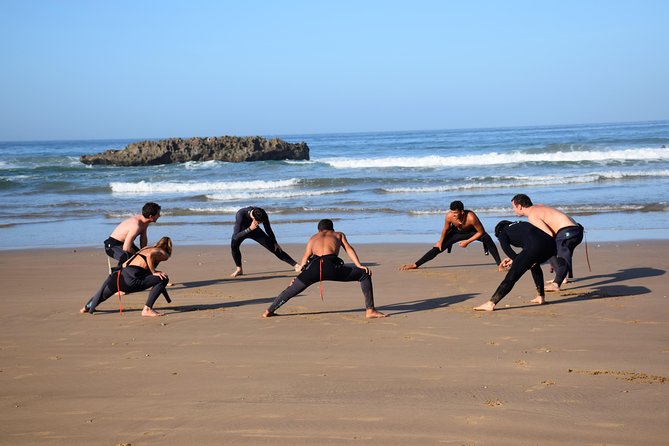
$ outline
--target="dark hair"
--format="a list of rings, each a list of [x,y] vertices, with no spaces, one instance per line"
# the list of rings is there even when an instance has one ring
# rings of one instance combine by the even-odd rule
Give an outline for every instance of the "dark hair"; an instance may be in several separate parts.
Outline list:
[[[334,228],[332,220],[328,219],[322,219],[318,224],[318,229],[319,231],[326,230],[334,230]]]
[[[160,212],[161,208],[161,206],[156,203],[152,202],[148,202],[143,206],[142,211],[142,213],[143,217],[148,218],[156,215]]]
[[[450,203],[450,210],[453,211],[457,210],[460,211],[464,210],[464,206],[462,202],[457,200]]]
[[[500,235],[503,230],[505,230],[508,226],[512,224],[512,222],[507,220],[502,220],[495,226],[494,233],[498,239]]]
[[[251,211],[251,216],[257,221],[262,222],[265,218],[265,213],[262,209],[258,208],[253,208]]]
[[[515,205],[525,207],[529,207],[533,206],[533,204],[531,200],[528,195],[522,194],[516,194],[512,199],[512,201]]]

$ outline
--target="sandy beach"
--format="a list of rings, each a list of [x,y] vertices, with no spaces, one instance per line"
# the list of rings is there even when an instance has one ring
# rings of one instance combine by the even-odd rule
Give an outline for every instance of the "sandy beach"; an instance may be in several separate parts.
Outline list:
[[[666,443],[669,432],[669,291],[665,240],[588,245],[592,272],[588,271],[583,245],[575,253],[575,280],[562,292],[549,294],[546,306],[528,304],[535,294],[528,272],[493,313],[474,312],[471,308],[488,300],[503,277],[478,244],[441,255],[417,271],[397,271],[401,263],[411,263],[430,248],[429,244],[360,245],[348,234],[364,265],[372,267],[376,306],[389,318],[366,320],[359,284],[324,282],[324,302],[315,285],[282,307],[277,318],[262,319],[261,313],[296,273],[251,241],[243,245],[245,276],[234,279],[227,277],[234,268],[227,246],[175,247],[173,258],[161,266],[175,284],[170,290],[172,305],[159,298],[156,308],[164,317],[140,318],[147,292],[123,296],[123,315],[119,314],[118,298],[112,297],[92,316],[77,312],[107,275],[107,260],[102,248],[0,251],[0,275],[3,284],[0,323],[0,444],[136,445],[167,444],[295,445],[373,444],[378,445],[656,445]],[[304,245],[287,245],[283,247],[298,260]]]

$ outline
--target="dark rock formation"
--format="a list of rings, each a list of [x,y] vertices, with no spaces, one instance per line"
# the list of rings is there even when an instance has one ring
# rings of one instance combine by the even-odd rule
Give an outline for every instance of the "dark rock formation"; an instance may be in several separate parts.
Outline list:
[[[130,144],[122,150],[108,150],[102,153],[94,155],[84,155],[79,159],[82,163],[90,165],[106,165],[129,166],[154,165],[176,163],[181,163],[189,161],[205,161],[214,160],[230,162],[256,161],[267,160],[309,160],[309,149],[306,143],[291,143],[275,138],[269,140],[259,137],[242,137],[224,136],[222,137],[192,138],[187,139],[175,138],[156,141],[144,141]]]

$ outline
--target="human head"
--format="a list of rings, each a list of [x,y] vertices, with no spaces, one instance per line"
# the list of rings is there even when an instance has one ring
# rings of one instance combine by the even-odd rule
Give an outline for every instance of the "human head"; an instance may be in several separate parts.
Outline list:
[[[498,239],[502,231],[506,229],[512,222],[507,220],[502,220],[495,226],[494,233]]]
[[[462,202],[458,200],[451,202],[450,206],[450,210],[453,211],[462,211],[464,210],[464,206]]]
[[[152,202],[147,202],[142,209],[142,214],[144,218],[150,219],[155,222],[160,216],[161,206],[156,203]]]
[[[264,221],[265,213],[262,209],[258,208],[253,208],[250,212],[252,218],[256,221],[260,222]]]
[[[531,200],[528,195],[522,194],[516,194],[512,199],[512,207],[516,215],[524,217],[525,213],[523,209],[528,208],[534,206]]]
[[[322,231],[327,230],[333,231],[334,229],[332,220],[328,219],[322,219],[318,224],[318,231]]]
[[[162,249],[164,251],[168,254],[168,257],[171,256],[172,250],[172,242],[170,237],[163,237],[153,246],[156,248]]]

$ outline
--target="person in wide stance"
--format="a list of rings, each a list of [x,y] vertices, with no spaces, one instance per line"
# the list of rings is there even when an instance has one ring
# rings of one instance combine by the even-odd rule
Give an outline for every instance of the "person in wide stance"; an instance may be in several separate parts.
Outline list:
[[[359,281],[365,300],[366,318],[380,318],[386,316],[375,309],[370,269],[361,265],[355,250],[348,242],[344,233],[334,231],[333,222],[328,219],[323,219],[318,224],[318,232],[309,239],[300,266],[302,271],[283,292],[278,295],[268,309],[263,313],[263,317],[275,316],[275,311],[292,298],[320,280],[327,280],[344,282]],[[348,266],[337,256],[342,245],[356,267]]]

